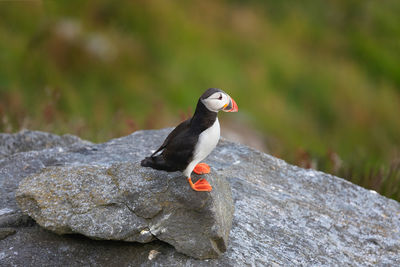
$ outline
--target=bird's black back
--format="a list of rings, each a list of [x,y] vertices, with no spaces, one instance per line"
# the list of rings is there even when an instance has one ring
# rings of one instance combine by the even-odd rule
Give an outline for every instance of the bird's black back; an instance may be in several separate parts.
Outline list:
[[[192,118],[181,123],[169,134],[163,143],[150,157],[146,157],[141,163],[142,166],[149,167],[160,170],[171,171],[183,171],[193,159],[193,153],[200,134],[205,130],[212,126],[216,120],[217,114],[216,112],[209,111],[199,99],[195,112]]]

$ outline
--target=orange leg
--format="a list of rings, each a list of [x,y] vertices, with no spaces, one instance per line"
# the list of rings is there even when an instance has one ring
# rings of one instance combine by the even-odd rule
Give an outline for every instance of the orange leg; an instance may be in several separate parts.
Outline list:
[[[209,165],[208,165],[205,163],[200,163],[196,165],[193,171],[194,172],[197,174],[206,174],[210,173],[210,169]]]
[[[210,192],[212,189],[211,185],[204,179],[201,179],[197,181],[197,182],[193,184],[190,177],[189,176],[188,181],[192,189],[196,191],[205,191]]]

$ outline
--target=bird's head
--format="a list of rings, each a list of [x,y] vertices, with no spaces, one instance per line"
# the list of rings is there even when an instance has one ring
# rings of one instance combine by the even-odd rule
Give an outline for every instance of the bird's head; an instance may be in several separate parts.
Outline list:
[[[214,88],[208,88],[210,89],[206,90],[200,98],[201,101],[209,111],[217,112],[221,110],[227,112],[236,112],[238,111],[238,107],[235,101],[226,93],[220,89]]]

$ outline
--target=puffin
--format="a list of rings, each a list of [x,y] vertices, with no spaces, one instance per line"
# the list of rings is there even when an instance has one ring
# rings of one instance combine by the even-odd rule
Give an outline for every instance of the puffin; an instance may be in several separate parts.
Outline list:
[[[201,163],[212,151],[216,146],[220,138],[220,125],[217,117],[218,111],[231,112],[238,112],[238,107],[235,101],[226,93],[222,90],[217,88],[209,88],[199,98],[194,114],[191,118],[180,123],[166,138],[160,147],[149,157],[144,158],[141,162],[141,166],[169,172],[181,171],[187,179],[191,188],[196,191],[212,191],[212,187],[207,180],[203,178],[194,183],[191,181],[191,173],[202,174],[210,173],[210,167],[205,163]]]

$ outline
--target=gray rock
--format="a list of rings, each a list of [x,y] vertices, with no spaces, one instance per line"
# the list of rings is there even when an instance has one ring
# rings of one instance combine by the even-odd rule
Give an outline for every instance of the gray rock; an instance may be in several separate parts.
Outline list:
[[[13,234],[15,234],[16,230],[11,228],[0,228],[0,240],[4,239],[9,236]]]
[[[42,150],[47,148],[60,147],[66,147],[71,146],[77,143],[81,144],[83,143],[87,144],[91,144],[91,142],[85,141],[76,136],[70,135],[66,135],[60,136],[48,133],[28,130],[24,130],[16,134],[6,134],[0,133],[0,158],[8,156],[16,153],[37,150]]]
[[[56,235],[22,218],[13,194],[18,184],[23,178],[39,172],[47,166],[71,166],[96,164],[110,167],[113,163],[136,162],[160,144],[171,129],[157,131],[140,131],[125,137],[111,140],[107,143],[89,145],[77,144],[73,147],[63,147],[63,151],[53,148],[14,154],[0,160],[0,228],[2,218],[6,217],[7,227],[13,227],[18,232],[0,241],[0,266],[108,266],[112,265],[125,266],[266,266],[276,265],[289,266],[297,265],[364,266],[400,266],[400,203],[336,177],[312,170],[306,170],[287,164],[283,161],[244,146],[222,140],[206,161],[212,168],[211,176],[216,178],[212,183],[220,177],[226,177],[232,188],[235,210],[227,251],[219,259],[207,260],[197,260],[179,253],[171,246],[158,240],[145,244],[125,242],[91,240],[80,235]],[[11,196],[2,193],[12,191]]]
[[[28,177],[21,182],[16,194],[17,201],[23,212],[29,214],[38,224],[47,229],[59,234],[79,233],[95,239],[134,241],[144,243],[159,239],[172,245],[180,252],[199,259],[216,258],[226,251],[227,243],[233,215],[233,204],[230,187],[224,177],[214,179],[211,175],[209,179],[213,184],[215,189],[211,192],[194,192],[180,172],[171,174],[141,167],[139,163],[124,163],[113,163],[109,168],[100,165],[51,167],[45,169],[38,174]]]
[[[25,177],[35,173],[47,166],[64,165],[66,155],[73,154],[85,153],[93,144],[87,141],[82,140],[76,136],[68,135],[59,136],[53,134],[36,131],[31,131],[25,130],[15,134],[0,134],[0,215],[7,215],[7,221],[20,221],[22,215],[16,203],[14,193],[17,188],[20,181]],[[1,222],[5,219],[0,217],[0,228]]]

